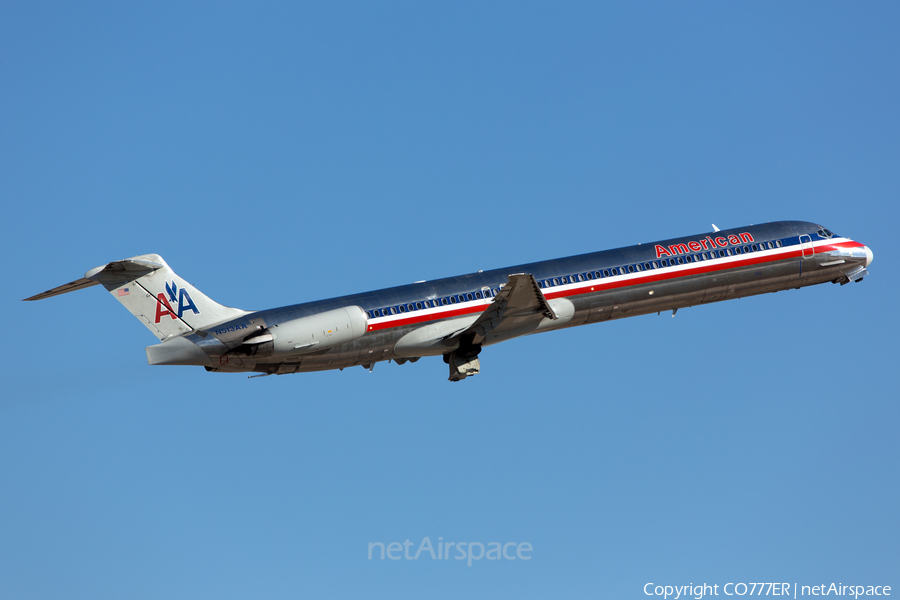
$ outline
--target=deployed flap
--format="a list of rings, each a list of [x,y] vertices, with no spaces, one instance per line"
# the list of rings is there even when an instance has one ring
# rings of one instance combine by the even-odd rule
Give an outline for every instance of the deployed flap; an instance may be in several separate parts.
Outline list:
[[[473,335],[472,343],[481,344],[489,333],[522,328],[539,323],[545,318],[555,321],[559,318],[544,296],[533,275],[524,273],[509,275],[508,281],[488,307],[473,324],[464,330],[447,338],[443,343],[448,346],[454,346],[462,336]]]

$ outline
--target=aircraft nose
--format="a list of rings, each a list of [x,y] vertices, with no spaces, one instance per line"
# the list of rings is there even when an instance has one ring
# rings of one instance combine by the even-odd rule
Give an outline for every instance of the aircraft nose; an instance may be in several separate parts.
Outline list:
[[[868,246],[864,246],[864,250],[866,255],[866,267],[867,267],[872,263],[873,259],[874,256],[872,251]]]

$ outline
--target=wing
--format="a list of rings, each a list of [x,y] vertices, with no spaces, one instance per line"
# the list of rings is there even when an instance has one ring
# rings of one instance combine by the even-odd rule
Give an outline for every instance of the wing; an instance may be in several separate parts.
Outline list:
[[[442,343],[448,347],[456,345],[462,338],[468,338],[469,343],[479,345],[491,334],[500,334],[508,331],[534,328],[545,318],[555,321],[559,318],[544,296],[533,275],[524,273],[509,275],[507,282],[485,311],[468,327],[445,338]]]

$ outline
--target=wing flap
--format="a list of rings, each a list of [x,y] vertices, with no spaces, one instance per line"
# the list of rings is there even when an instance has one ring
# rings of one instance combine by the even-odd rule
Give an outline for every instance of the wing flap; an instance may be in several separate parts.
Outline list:
[[[527,273],[509,274],[507,282],[485,311],[469,327],[446,338],[442,343],[447,346],[455,346],[463,336],[472,336],[472,343],[481,344],[490,333],[498,334],[507,331],[535,326],[546,318],[555,322],[559,318],[544,296],[533,275]]]

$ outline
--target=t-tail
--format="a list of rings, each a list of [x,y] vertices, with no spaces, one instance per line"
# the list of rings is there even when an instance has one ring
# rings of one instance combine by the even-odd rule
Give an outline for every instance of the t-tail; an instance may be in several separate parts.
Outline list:
[[[82,278],[25,299],[29,301],[42,299],[101,284],[124,306],[161,340],[163,340],[248,314],[248,311],[224,306],[215,302],[172,271],[160,255],[148,254],[112,262],[90,270]]]

